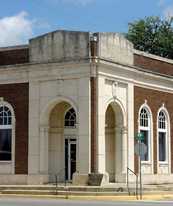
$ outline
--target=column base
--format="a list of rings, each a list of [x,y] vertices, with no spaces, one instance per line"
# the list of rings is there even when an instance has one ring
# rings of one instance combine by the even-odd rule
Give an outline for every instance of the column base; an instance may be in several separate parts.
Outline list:
[[[72,180],[73,185],[88,186],[86,185],[93,186],[102,186],[109,183],[109,175],[108,173],[102,174],[96,173],[86,174],[74,173],[73,176],[73,182]]]
[[[98,173],[92,173],[88,175],[88,185],[93,186],[101,186],[105,185],[109,183],[109,174],[107,173],[102,174]]]
[[[73,185],[79,186],[77,185],[83,186],[87,186],[88,184],[88,174],[86,174],[74,173],[73,176],[72,181]]]

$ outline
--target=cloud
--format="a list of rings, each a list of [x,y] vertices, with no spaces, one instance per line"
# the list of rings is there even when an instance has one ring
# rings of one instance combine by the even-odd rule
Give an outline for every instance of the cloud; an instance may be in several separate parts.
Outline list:
[[[5,17],[0,19],[0,45],[1,47],[5,46],[21,44],[26,43],[28,39],[32,36],[33,32],[33,23],[32,21],[28,19],[28,13],[24,11],[23,11],[18,14],[14,16]]]
[[[53,0],[51,1],[57,3],[61,2],[69,4],[77,5],[81,6],[85,6],[95,1],[96,0]]]

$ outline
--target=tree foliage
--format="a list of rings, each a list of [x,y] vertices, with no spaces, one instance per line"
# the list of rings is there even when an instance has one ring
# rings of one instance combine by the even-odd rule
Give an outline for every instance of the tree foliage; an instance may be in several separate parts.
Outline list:
[[[135,21],[133,23],[129,23],[129,27],[127,36],[128,40],[132,42],[134,45],[135,49],[136,49],[147,52],[153,54],[168,58],[173,59],[173,28],[172,26],[173,22],[173,18],[166,19],[164,20],[159,18],[159,17],[152,16],[150,17],[146,17],[146,18]]]

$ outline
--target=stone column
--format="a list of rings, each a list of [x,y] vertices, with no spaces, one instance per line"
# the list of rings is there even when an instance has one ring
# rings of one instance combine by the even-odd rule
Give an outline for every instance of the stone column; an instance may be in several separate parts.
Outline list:
[[[79,163],[80,159],[79,150],[79,131],[78,133],[79,129],[78,130],[79,126],[78,120],[77,119],[76,128],[76,171],[78,174],[79,170]]]
[[[90,158],[90,108],[90,79],[88,78],[83,78],[79,80],[78,85],[78,119],[77,138],[77,171],[73,176],[73,184],[78,185],[86,185],[88,182],[88,175],[90,172],[91,161]]]
[[[81,174],[86,174],[90,173],[90,163],[91,165],[90,156],[90,79],[88,78],[82,78],[84,79],[80,79],[79,82],[78,89],[79,87],[78,94],[78,119],[79,123],[78,128],[78,153],[80,160],[78,163],[78,167],[80,175]]]
[[[44,126],[40,127],[40,174],[48,174],[48,147],[49,147],[48,143],[49,131],[49,127],[45,127]]]
[[[97,172],[100,173],[104,174],[105,172],[105,137],[105,107],[104,94],[103,90],[104,84],[104,78],[99,77],[98,80],[98,86],[97,84],[98,90],[98,102],[97,119]]]
[[[98,130],[97,147],[97,172],[100,173],[104,174],[106,169],[105,162],[106,164],[105,155],[105,114],[100,115],[102,114],[98,115]]]
[[[127,129],[128,128],[124,127],[121,129],[122,139],[122,174],[126,174],[127,168]]]
[[[105,101],[104,86],[104,81],[105,81],[103,77],[99,77],[98,80],[98,86],[97,84],[98,92],[98,100],[97,119],[97,157],[97,175],[102,174],[102,183],[100,184],[107,184],[109,181],[109,175],[106,171],[106,163],[105,144],[105,112],[106,114],[105,107]]]
[[[134,171],[135,170],[134,165],[134,135],[135,137],[134,130],[134,85],[131,83],[129,83],[128,86],[128,103],[127,107],[129,108],[127,108],[128,114],[128,121],[127,119],[128,123],[127,122],[128,126],[128,130],[127,133],[128,137],[127,148],[127,164],[130,169]]]

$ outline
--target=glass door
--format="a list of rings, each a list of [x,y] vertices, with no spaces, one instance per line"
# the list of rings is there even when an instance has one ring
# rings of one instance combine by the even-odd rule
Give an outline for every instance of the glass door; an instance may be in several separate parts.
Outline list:
[[[72,180],[72,176],[74,172],[75,174],[76,168],[76,139],[65,139],[65,176],[67,181],[68,179],[68,181]]]

